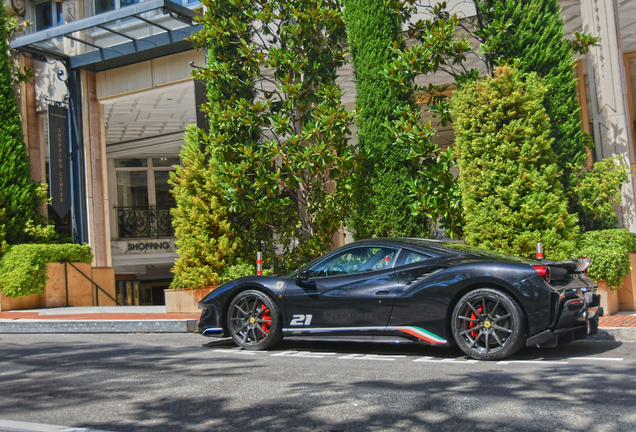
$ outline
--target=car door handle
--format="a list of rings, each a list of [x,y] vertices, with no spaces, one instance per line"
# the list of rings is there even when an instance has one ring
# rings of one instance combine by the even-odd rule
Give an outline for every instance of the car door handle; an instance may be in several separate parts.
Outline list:
[[[389,294],[389,290],[382,290],[375,292],[375,295],[387,295]]]

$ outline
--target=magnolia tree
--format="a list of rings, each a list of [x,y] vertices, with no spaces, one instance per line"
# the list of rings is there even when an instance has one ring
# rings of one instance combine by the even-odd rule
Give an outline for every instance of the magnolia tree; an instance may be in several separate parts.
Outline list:
[[[357,151],[348,144],[349,128],[354,119],[354,113],[348,112],[341,103],[342,92],[336,81],[336,69],[345,63],[345,31],[340,2],[335,0],[282,0],[268,1],[246,0],[204,0],[205,12],[199,20],[204,29],[191,38],[196,46],[208,48],[207,64],[194,74],[207,82],[209,101],[204,108],[209,118],[209,132],[203,139],[205,151],[213,162],[210,171],[218,179],[228,211],[228,218],[240,241],[239,253],[251,258],[254,251],[263,250],[270,263],[277,243],[282,246],[289,267],[328,251],[333,235],[349,216],[351,205],[351,179],[358,160]]]

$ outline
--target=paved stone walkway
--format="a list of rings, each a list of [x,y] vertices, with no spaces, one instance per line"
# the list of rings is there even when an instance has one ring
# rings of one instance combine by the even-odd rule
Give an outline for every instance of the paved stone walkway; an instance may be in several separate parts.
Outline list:
[[[156,320],[187,319],[198,319],[201,314],[148,313],[100,313],[78,314],[64,314],[46,315],[35,312],[6,311],[0,313],[0,320],[18,320],[22,319],[37,320]]]
[[[636,328],[636,312],[633,313],[629,315],[625,314],[617,314],[609,316],[604,316],[599,319],[599,328]]]

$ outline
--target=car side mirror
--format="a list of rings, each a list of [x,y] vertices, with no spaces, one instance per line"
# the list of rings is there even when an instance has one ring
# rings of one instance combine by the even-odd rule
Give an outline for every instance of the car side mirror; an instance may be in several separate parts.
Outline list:
[[[309,273],[307,269],[303,269],[305,270],[300,270],[297,274],[297,278],[304,281],[309,279]]]

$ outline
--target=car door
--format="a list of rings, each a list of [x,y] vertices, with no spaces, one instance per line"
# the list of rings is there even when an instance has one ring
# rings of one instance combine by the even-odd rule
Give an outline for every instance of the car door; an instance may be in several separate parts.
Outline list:
[[[383,246],[366,245],[349,248],[318,262],[308,269],[308,280],[293,279],[285,291],[286,322],[284,326],[289,331],[296,329],[300,331],[335,331],[384,329],[388,323],[394,299],[399,288],[393,268],[399,252],[399,248]]]

